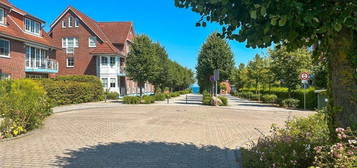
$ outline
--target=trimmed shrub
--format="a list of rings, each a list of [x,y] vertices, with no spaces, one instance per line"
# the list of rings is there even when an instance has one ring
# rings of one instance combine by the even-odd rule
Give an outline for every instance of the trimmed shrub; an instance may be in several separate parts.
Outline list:
[[[218,98],[222,101],[223,105],[222,103],[222,106],[228,106],[228,99],[227,98],[223,96],[219,96]]]
[[[162,93],[157,93],[153,96],[155,96],[155,100],[158,101],[164,101],[166,99],[166,95]]]
[[[272,94],[265,94],[267,95],[263,95],[262,98],[263,102],[268,103],[276,104],[274,103],[276,103],[278,98],[277,97],[276,95]]]
[[[306,92],[306,108],[309,109],[315,109],[317,106],[317,95],[315,92],[314,94],[315,88],[312,87],[305,90],[306,89],[301,89],[295,90],[291,92],[291,98],[300,100],[300,101],[297,107],[299,108],[303,108],[304,104],[303,105],[304,99],[304,92]],[[276,87],[275,88],[267,89],[260,89],[259,92],[260,93],[264,95],[265,94],[273,94],[277,96],[277,98],[276,103],[282,105],[282,101],[289,98],[288,88]],[[254,88],[244,88],[240,90],[242,93],[242,97],[245,98],[250,98],[249,95],[246,95],[247,92],[256,92],[256,89]]]
[[[203,93],[202,104],[205,105],[211,105],[211,102],[212,98],[208,91],[204,91]]]
[[[177,92],[173,92],[171,93],[170,94],[171,97],[177,97],[181,95]]]
[[[106,98],[110,100],[115,100],[119,98],[119,93],[115,92],[105,92]]]
[[[126,104],[140,104],[141,102],[141,98],[137,96],[125,96],[123,99],[123,103]]]
[[[290,108],[294,108],[298,107],[300,100],[289,98],[290,99],[286,99],[282,101],[282,103],[283,107]]]
[[[150,104],[155,103],[155,97],[153,96],[143,96],[142,100],[141,101],[142,104]]]
[[[286,123],[286,128],[277,128],[276,126],[272,125],[272,134],[269,136],[265,136],[259,139],[257,143],[252,143],[251,146],[246,149],[242,149],[243,167],[258,168],[276,167],[279,168],[306,168],[313,165],[315,153],[314,148],[323,144],[329,142],[329,131],[327,123],[323,114],[316,114],[307,118],[301,118],[295,119]]]
[[[37,82],[33,80],[29,79],[21,79],[12,81],[8,80],[4,81],[0,81],[0,116],[5,119],[0,128],[0,139],[6,137],[6,138],[16,136],[27,131],[37,128],[41,125],[44,119],[52,113],[51,107],[47,97],[46,92],[42,86]]]
[[[104,93],[101,82],[98,78],[94,76],[80,75],[75,75],[73,76],[60,76],[56,78],[52,79],[42,79],[38,80],[44,87],[47,92],[53,106],[71,104],[76,104],[90,102],[100,101],[104,99]]]
[[[242,98],[251,99],[251,98],[253,94],[253,92],[242,92],[241,95]]]
[[[252,94],[251,97],[252,100],[254,100],[258,101],[260,98],[260,94]]]

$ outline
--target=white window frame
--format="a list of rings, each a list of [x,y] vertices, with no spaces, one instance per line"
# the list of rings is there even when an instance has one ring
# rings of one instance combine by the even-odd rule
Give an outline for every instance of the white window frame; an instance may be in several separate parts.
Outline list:
[[[79,27],[79,19],[77,18],[75,18],[75,27]]]
[[[109,87],[112,88],[116,88],[117,85],[116,82],[117,84],[116,80],[118,79],[114,78],[110,78],[109,83]],[[114,87],[112,87],[112,84],[114,84]],[[112,82],[113,81],[115,82]]]
[[[74,60],[74,57],[67,57],[66,60],[66,67],[71,68],[73,68],[75,64]],[[69,65],[69,58],[72,58],[73,60],[72,59],[73,65]]]
[[[62,28],[66,28],[66,20],[62,20]]]
[[[2,20],[1,19],[0,24],[5,25],[5,12],[4,8],[0,8],[0,17]]]
[[[109,81],[108,78],[101,78],[102,83],[104,88],[107,89],[109,85],[108,84]],[[104,82],[105,81],[107,82]]]
[[[109,62],[108,57],[105,56],[101,56],[100,59],[101,66],[108,66]],[[106,64],[103,64],[102,58],[103,59],[104,57],[107,61]]]
[[[88,39],[88,46],[91,48],[97,47],[96,46],[97,39],[96,36],[90,36]],[[94,46],[93,44],[94,42]]]
[[[31,19],[27,18],[25,18],[24,21],[24,29],[26,33],[38,36],[42,35],[41,34],[41,23]]]
[[[109,65],[113,67],[114,66],[116,66],[116,61],[117,63],[116,58],[117,57],[112,56],[110,57],[109,58]],[[113,65],[111,61],[112,61],[113,58],[114,59],[114,63]]]
[[[70,46],[74,48],[79,48],[79,38],[75,37],[65,37],[63,38],[62,39],[62,48],[68,48],[69,41],[71,41],[68,39],[73,39],[73,46]]]
[[[68,19],[68,27],[73,27],[73,16],[69,16]]]
[[[6,58],[10,58],[11,56],[10,57],[11,53],[11,45],[10,40],[5,39],[1,38],[0,39],[1,40],[9,42],[8,43],[8,55],[1,55],[0,53],[0,57]]]

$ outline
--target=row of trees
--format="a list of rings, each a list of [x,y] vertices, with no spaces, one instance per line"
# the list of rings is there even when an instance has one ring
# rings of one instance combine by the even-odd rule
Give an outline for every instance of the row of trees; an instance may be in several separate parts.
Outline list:
[[[322,65],[324,60],[327,60],[329,84],[329,113],[331,118],[330,122],[331,130],[336,127],[351,127],[357,130],[357,116],[356,112],[357,106],[357,77],[356,73],[357,65],[357,7],[355,1],[351,0],[342,1],[326,0],[304,1],[297,0],[283,1],[276,2],[275,0],[255,1],[219,1],[175,0],[175,5],[182,8],[189,8],[193,11],[198,13],[202,16],[197,25],[205,26],[207,22],[216,22],[223,26],[221,36],[242,42],[246,42],[248,47],[259,47],[264,48],[269,47],[273,44],[279,45],[282,44],[286,46],[290,49],[296,49],[304,47],[314,47],[314,58],[324,58],[320,62]]]
[[[327,88],[327,73],[326,66],[314,62],[312,58],[312,53],[306,48],[302,48],[292,51],[288,51],[285,46],[280,48],[271,49],[267,50],[269,55],[264,57],[257,54],[254,59],[249,62],[247,66],[240,64],[239,67],[234,70],[231,80],[236,86],[238,89],[246,87],[252,88],[253,87],[258,88],[262,87],[263,89],[269,87],[276,86],[287,87],[289,91],[299,88],[301,85],[301,81],[299,78],[299,74],[302,72],[307,72],[311,74],[310,84],[318,88]]]
[[[184,67],[173,61],[169,59],[165,48],[158,43],[154,43],[148,36],[144,35],[140,35],[135,37],[126,61],[126,72],[128,77],[133,80],[137,82],[140,87],[140,95],[142,95],[142,88],[146,82],[148,82],[154,85],[156,89],[160,88],[162,90],[169,87],[172,91],[175,90],[180,90],[185,89],[191,86],[194,82],[194,73],[189,69]]]
[[[217,68],[220,72],[220,80],[218,81],[223,81],[231,79],[231,75],[235,65],[233,54],[230,47],[226,41],[219,37],[217,33],[212,33],[208,38],[201,48],[198,59],[198,63],[196,67],[197,77],[198,83],[200,87],[201,94],[205,90],[210,90],[211,87],[210,76],[212,76],[214,72]]]

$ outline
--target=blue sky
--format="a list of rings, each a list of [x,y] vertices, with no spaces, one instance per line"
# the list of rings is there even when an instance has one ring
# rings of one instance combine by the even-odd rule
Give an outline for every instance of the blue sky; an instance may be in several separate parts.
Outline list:
[[[149,35],[153,40],[161,43],[167,50],[170,58],[176,61],[182,65],[190,68],[194,70],[197,60],[197,56],[201,46],[210,33],[220,29],[220,25],[209,23],[206,28],[199,27],[195,27],[195,23],[201,16],[187,9],[176,8],[174,5],[174,0],[103,0],[101,1],[95,0],[10,0],[15,6],[28,12],[33,15],[46,21],[46,29],[67,6],[71,5],[86,14],[90,17],[97,21],[133,21],[136,33],[141,34],[143,33]],[[244,43],[239,43],[235,41],[228,41],[235,56],[236,64],[243,63],[247,63],[255,54],[264,52],[266,50],[246,48]]]

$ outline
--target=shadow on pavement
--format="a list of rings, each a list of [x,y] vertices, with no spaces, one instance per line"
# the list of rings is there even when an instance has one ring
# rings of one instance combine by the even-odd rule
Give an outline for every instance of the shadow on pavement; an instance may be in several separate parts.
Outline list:
[[[201,147],[191,144],[165,143],[161,142],[141,142],[131,141],[133,142],[113,143],[82,148],[78,150],[71,150],[66,153],[67,157],[57,157],[56,166],[68,168],[89,167],[137,168],[180,168],[184,167],[205,168],[215,168],[217,167],[224,168],[232,167],[232,161],[228,161],[227,153],[232,150],[228,149],[222,149],[216,146],[205,146]]]

